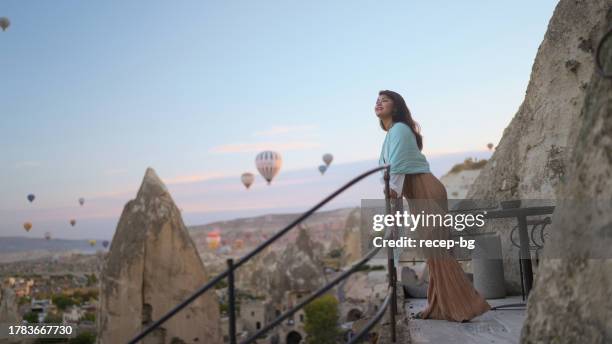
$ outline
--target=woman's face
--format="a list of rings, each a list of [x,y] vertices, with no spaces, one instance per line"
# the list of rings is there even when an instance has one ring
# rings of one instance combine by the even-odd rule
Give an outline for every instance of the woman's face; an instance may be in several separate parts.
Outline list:
[[[393,102],[391,98],[386,95],[379,95],[376,102],[375,108],[375,112],[376,116],[380,119],[384,119],[391,118],[393,111]]]

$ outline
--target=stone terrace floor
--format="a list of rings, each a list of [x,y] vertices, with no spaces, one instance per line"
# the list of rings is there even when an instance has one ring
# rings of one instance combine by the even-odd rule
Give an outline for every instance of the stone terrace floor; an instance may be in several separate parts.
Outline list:
[[[521,329],[526,316],[524,308],[519,310],[511,309],[490,311],[478,317],[467,323],[459,323],[440,320],[429,320],[409,319],[408,326],[412,344],[429,343],[441,344],[445,343],[496,344],[519,343]],[[406,299],[404,305],[406,313],[409,316],[426,307],[426,299]],[[518,303],[522,302],[520,296],[501,299],[487,300],[492,307],[504,304]]]

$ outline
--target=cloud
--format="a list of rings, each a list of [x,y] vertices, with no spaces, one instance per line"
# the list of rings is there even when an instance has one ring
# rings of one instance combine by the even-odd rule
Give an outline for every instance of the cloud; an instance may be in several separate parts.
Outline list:
[[[268,137],[281,135],[291,133],[304,132],[313,130],[318,127],[314,125],[301,125],[297,126],[274,126],[267,130],[254,132],[252,136],[261,137]]]
[[[210,153],[224,154],[225,153],[257,153],[264,150],[289,151],[294,150],[306,150],[320,147],[321,146],[318,142],[308,141],[291,141],[289,142],[268,142],[246,143],[240,143],[228,144],[214,147],[209,150]]]
[[[41,163],[37,161],[20,161],[15,163],[14,167],[19,169],[20,168],[38,167],[41,166]]]
[[[234,174],[229,174],[226,172],[210,172],[210,173],[179,176],[172,178],[168,179],[164,179],[165,184],[182,184],[199,182],[213,179],[217,179],[231,177],[236,175]]]
[[[129,171],[128,170],[127,168],[116,168],[112,169],[108,169],[104,171],[104,174],[108,176],[120,175],[125,174]]]

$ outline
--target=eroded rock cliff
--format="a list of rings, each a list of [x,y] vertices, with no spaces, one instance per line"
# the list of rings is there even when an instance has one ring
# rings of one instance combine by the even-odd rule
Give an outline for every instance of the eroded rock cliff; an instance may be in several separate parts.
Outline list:
[[[586,90],[586,96],[575,130],[576,135],[571,135],[571,143],[575,148],[569,160],[566,182],[560,186],[558,194],[559,204],[556,209],[553,224],[555,229],[544,252],[548,258],[542,261],[533,291],[528,301],[528,315],[522,333],[522,343],[612,343],[612,233],[612,80],[603,78],[597,73],[593,73]],[[612,1],[606,1],[604,7],[602,2],[590,6],[598,6],[592,20],[607,24],[594,32],[593,38],[604,36],[604,28],[612,29]],[[608,66],[612,70],[612,44],[608,44],[602,55]]]
[[[208,278],[195,246],[182,220],[180,212],[164,185],[153,170],[148,168],[141,186],[135,199],[127,203],[120,218],[101,278],[100,308],[98,317],[99,343],[110,344],[126,342],[193,292],[207,282]],[[146,338],[143,343],[221,343],[218,303],[212,291],[204,294]]]
[[[568,179],[568,168],[573,162],[572,158],[579,129],[584,120],[581,116],[581,111],[587,91],[591,86],[594,68],[593,51],[606,21],[605,16],[611,4],[611,0],[560,0],[551,19],[545,36],[537,52],[525,98],[518,111],[506,129],[493,155],[468,192],[468,198],[497,200],[520,199],[555,199],[557,189]],[[514,225],[508,221],[496,221],[486,230],[501,232],[505,274],[508,290],[515,292],[520,291],[519,267],[517,261],[518,250],[509,241],[509,232]]]

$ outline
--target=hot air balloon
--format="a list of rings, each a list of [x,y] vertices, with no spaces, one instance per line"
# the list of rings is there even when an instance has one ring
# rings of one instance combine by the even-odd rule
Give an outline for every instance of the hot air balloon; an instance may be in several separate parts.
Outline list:
[[[23,224],[23,228],[27,231],[25,232],[29,232],[30,231],[32,227],[32,223],[30,222],[26,222]]]
[[[76,222],[76,220],[75,219],[71,219],[70,222],[71,226],[75,226]]]
[[[85,201],[85,199],[83,198],[79,198],[78,201],[81,206],[83,206]]]
[[[33,202],[36,196],[34,194],[30,194],[26,196],[28,197],[27,198],[29,202]]]
[[[96,245],[97,241],[95,240],[89,240],[88,242],[91,247],[94,247]]]
[[[44,237],[46,240],[50,240],[51,238],[51,234],[50,232],[46,232],[44,233]]]
[[[212,230],[214,231],[208,233],[207,236],[206,241],[209,248],[213,250],[217,249],[220,246],[221,242],[221,238],[220,234],[218,230]]]
[[[241,180],[247,189],[251,186],[254,180],[254,176],[252,173],[246,172],[241,175]]]
[[[322,176],[324,174],[327,168],[327,166],[325,165],[320,165],[318,168],[318,169]]]
[[[487,146],[488,149],[491,150],[492,150],[494,146],[493,143],[488,143]]]
[[[10,20],[6,17],[1,17],[0,20],[0,29],[1,27],[3,32],[4,31],[10,26]]]
[[[103,247],[106,248],[109,246],[109,242],[108,240],[104,240],[102,243]]]
[[[333,160],[333,155],[329,153],[323,155],[323,160],[327,167],[328,166],[329,166]]]
[[[257,169],[264,178],[268,183],[269,186],[272,180],[279,171],[281,167],[282,163],[282,158],[280,154],[276,152],[270,151],[263,151],[257,155],[255,161]]]

